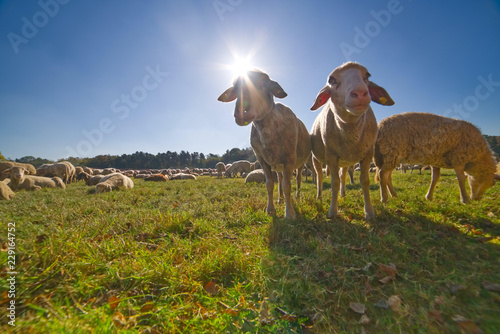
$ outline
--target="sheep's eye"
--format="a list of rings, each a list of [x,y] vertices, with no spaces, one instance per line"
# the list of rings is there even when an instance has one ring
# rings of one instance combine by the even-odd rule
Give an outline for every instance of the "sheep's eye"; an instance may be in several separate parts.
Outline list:
[[[367,73],[365,77],[365,81],[368,81],[371,75],[370,73]]]
[[[330,76],[328,80],[328,83],[331,85],[337,84],[337,80],[334,78],[336,77]]]

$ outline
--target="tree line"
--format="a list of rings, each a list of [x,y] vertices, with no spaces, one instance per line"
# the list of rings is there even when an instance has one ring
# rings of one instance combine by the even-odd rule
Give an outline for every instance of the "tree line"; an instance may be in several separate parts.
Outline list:
[[[66,160],[77,166],[86,166],[96,168],[106,168],[110,167],[122,169],[152,169],[183,168],[187,167],[192,168],[214,168],[216,163],[221,161],[227,164],[235,161],[242,160],[256,161],[256,158],[251,148],[240,149],[234,148],[225,152],[222,156],[214,154],[210,154],[206,155],[202,153],[196,152],[191,153],[186,151],[181,151],[180,153],[168,151],[163,153],[159,153],[155,155],[143,152],[136,152],[132,154],[112,155],[99,155],[92,158],[79,158],[71,157]],[[37,167],[47,163],[53,163],[56,161],[30,156],[26,156],[15,160],[16,162],[29,163]],[[484,135],[485,138],[493,152],[500,156],[500,136],[494,136]],[[6,160],[0,151],[0,161]]]
[[[95,168],[109,168],[109,167],[121,169],[168,169],[166,168],[182,169],[186,167],[191,168],[214,168],[217,163],[221,161],[227,164],[239,160],[248,160],[252,162],[257,160],[251,148],[240,149],[234,148],[226,151],[223,155],[210,154],[206,155],[202,153],[196,152],[191,153],[183,150],[180,153],[168,151],[154,155],[150,153],[139,151],[132,154],[112,155],[100,155],[90,158],[86,158],[70,157],[64,160],[71,162],[74,166],[85,166]],[[48,163],[53,163],[56,161],[30,156],[26,156],[15,160],[16,162],[27,163],[31,164],[37,168],[43,164]],[[0,160],[6,160],[0,153]]]

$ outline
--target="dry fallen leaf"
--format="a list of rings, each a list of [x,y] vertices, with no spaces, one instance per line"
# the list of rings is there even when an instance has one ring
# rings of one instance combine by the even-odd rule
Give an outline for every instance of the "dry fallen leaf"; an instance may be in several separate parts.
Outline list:
[[[482,334],[483,332],[477,325],[476,323],[471,320],[469,320],[464,317],[460,315],[456,315],[452,317],[452,320],[459,326],[460,330],[461,333],[466,334]]]
[[[116,309],[116,308],[119,304],[120,303],[120,299],[115,296],[111,296],[108,301],[112,310]]]
[[[431,320],[439,323],[442,324],[444,323],[444,319],[441,312],[436,310],[432,310],[428,312],[428,315]]]
[[[151,311],[155,306],[156,305],[152,302],[148,302],[146,303],[141,307],[140,312],[143,313]]]
[[[210,281],[203,287],[206,292],[213,296],[219,293],[221,289],[220,288],[217,284],[211,281]]]
[[[381,271],[385,273],[387,275],[393,278],[395,278],[397,271],[397,269],[395,265],[394,264],[384,265],[386,264],[381,264],[379,263],[378,265]]]
[[[401,310],[401,306],[402,302],[400,297],[396,295],[390,296],[387,302],[393,311],[398,312]]]
[[[379,280],[380,283],[385,284],[389,283],[390,281],[394,280],[394,278],[390,276],[387,276]]]
[[[355,312],[359,314],[364,314],[366,310],[366,306],[364,304],[356,302],[351,302],[349,306]]]
[[[379,308],[388,309],[389,307],[387,300],[383,299],[379,300],[376,304],[375,302],[374,306]]]
[[[362,325],[366,325],[370,323],[370,319],[364,314],[363,314],[358,322],[358,323]]]
[[[125,317],[122,313],[117,311],[117,312],[114,313],[113,316],[112,320],[116,327],[121,328],[126,326],[127,325],[127,321]]]
[[[484,281],[483,284],[483,288],[489,291],[498,292],[500,292],[500,284],[492,283],[493,282]]]

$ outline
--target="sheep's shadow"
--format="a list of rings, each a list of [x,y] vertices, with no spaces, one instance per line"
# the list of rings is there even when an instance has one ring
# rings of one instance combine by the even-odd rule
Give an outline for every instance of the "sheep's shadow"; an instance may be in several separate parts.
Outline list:
[[[394,284],[403,286],[409,282],[417,282],[423,291],[430,291],[455,298],[449,284],[471,284],[466,280],[473,277],[475,282],[489,281],[500,282],[500,272],[490,270],[500,253],[499,245],[477,239],[477,235],[465,232],[449,224],[440,224],[419,213],[405,213],[398,210],[392,211],[383,208],[378,211],[377,218],[369,222],[356,218],[352,220],[346,218],[326,219],[323,212],[312,220],[300,216],[295,220],[274,218],[267,237],[270,254],[263,262],[264,275],[268,278],[269,298],[278,307],[290,313],[294,312],[310,319],[318,318],[318,309],[323,309],[323,321],[335,322],[334,315],[339,312],[338,307],[345,309],[345,317],[356,322],[359,318],[347,310],[353,297],[365,294],[366,282],[371,282],[375,289],[370,298],[374,303],[393,292],[393,287],[379,283],[380,270],[377,264],[395,264],[398,271]],[[500,236],[500,226],[485,219],[471,217],[467,223],[491,235]],[[473,292],[458,296],[458,302],[470,305]],[[406,299],[421,298],[415,290],[415,296],[406,295]],[[500,307],[490,297],[495,310]],[[478,267],[477,256],[482,258]]]

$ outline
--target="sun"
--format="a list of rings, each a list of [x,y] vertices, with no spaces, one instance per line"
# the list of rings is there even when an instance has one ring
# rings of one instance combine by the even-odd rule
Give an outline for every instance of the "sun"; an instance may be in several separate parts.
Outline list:
[[[232,66],[231,64],[231,68],[234,77],[238,77],[245,74],[252,68],[249,57],[243,58],[237,57],[236,59],[235,57],[235,61]]]

